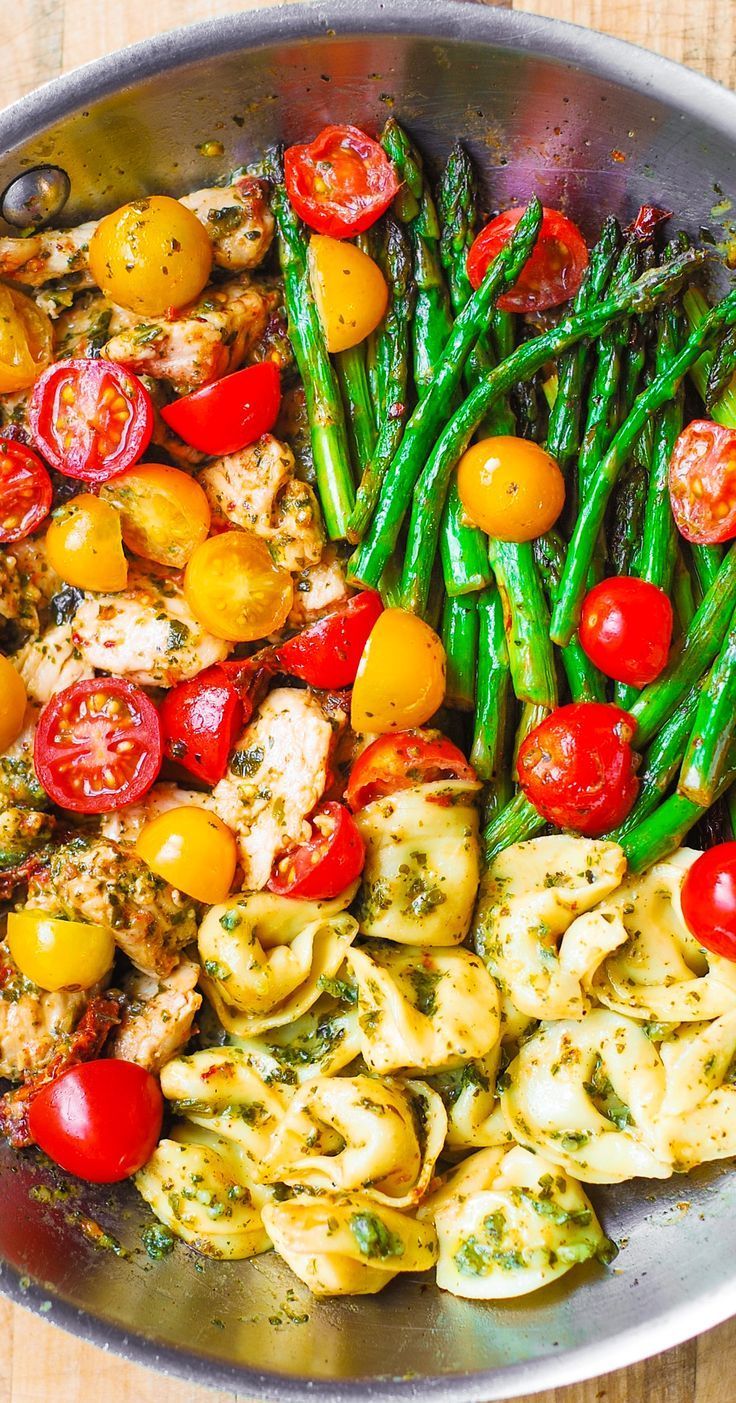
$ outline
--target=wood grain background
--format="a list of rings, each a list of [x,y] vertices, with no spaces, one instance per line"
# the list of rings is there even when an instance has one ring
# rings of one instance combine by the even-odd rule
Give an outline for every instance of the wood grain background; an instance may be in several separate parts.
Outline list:
[[[265,5],[270,0],[0,0],[1,103],[7,103],[65,70],[134,41],[181,24]],[[0,1302],[0,1403],[89,1403],[89,1399],[106,1398],[121,1403],[234,1403],[235,1395],[200,1390],[129,1365],[77,1341],[18,1308]],[[736,85],[736,0],[505,0],[509,6],[574,22],[630,40],[702,71],[732,87]],[[736,1320],[654,1360],[585,1384],[536,1395],[537,1403],[735,1403],[733,1372],[736,1361]],[[254,1403],[240,1396],[237,1403]]]

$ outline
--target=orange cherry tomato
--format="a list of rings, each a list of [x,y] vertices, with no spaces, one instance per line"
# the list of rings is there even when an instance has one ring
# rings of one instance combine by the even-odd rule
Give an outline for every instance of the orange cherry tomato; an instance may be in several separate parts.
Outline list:
[[[213,636],[233,642],[261,639],[278,630],[284,625],[293,603],[293,586],[290,574],[275,565],[267,546],[259,537],[247,531],[228,531],[209,538],[196,548],[187,566],[184,581],[185,596],[194,615]]]
[[[560,515],[565,499],[564,479],[556,461],[534,442],[511,436],[497,436],[482,440],[468,449],[458,464],[458,490],[464,509],[471,521],[489,535],[505,541],[523,542],[541,536],[552,527]]]
[[[80,494],[55,511],[45,537],[46,553],[49,565],[64,581],[81,589],[110,593],[120,591],[126,588],[128,567],[122,544],[120,517],[112,505],[90,494]]]
[[[211,516],[209,504],[204,490],[196,480],[181,470],[167,465],[144,463],[119,474],[101,489],[100,498],[111,504],[119,513],[123,540],[127,548],[139,556],[176,569],[183,569],[195,550],[208,536]]]
[[[423,725],[439,708],[445,696],[445,652],[439,637],[422,619],[407,610],[390,608],[384,610],[375,623],[362,654],[352,694],[351,720],[353,728],[359,732],[399,731]]]
[[[53,352],[53,328],[49,318],[31,298],[15,289],[0,284],[0,393],[12,393],[30,388],[51,360]]]
[[[209,280],[213,255],[211,242],[204,227],[193,213],[178,201],[166,196],[151,196],[127,204],[105,216],[97,226],[89,244],[89,264],[94,281],[115,303],[145,315],[164,315],[170,308],[179,309],[195,299]]]

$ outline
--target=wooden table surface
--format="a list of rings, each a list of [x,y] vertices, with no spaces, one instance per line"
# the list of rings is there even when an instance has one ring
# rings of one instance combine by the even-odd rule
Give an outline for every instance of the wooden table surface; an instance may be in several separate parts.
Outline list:
[[[4,0],[0,17],[0,45],[4,73],[0,102],[7,103],[65,70],[134,41],[181,24],[264,5],[271,0],[91,0]],[[21,1309],[0,1302],[0,1403],[88,1403],[89,1398],[110,1398],[115,1403],[225,1403],[235,1395],[199,1390],[122,1362],[72,1338]],[[565,19],[633,41],[706,73],[731,87],[736,86],[736,0],[501,0],[510,7]],[[589,1383],[536,1395],[537,1403],[734,1403],[733,1367],[736,1362],[736,1320],[664,1355]],[[254,1403],[239,1396],[238,1403]]]

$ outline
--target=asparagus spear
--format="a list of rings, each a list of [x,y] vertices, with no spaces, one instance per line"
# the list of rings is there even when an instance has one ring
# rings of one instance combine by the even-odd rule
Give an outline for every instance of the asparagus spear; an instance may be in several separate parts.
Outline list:
[[[704,401],[709,414],[730,386],[736,373],[736,328],[729,328],[724,335],[714,351],[706,383]]]
[[[452,480],[446,501],[440,535],[440,552],[447,595],[462,596],[486,587],[492,579],[485,536],[477,528],[469,527],[465,520],[464,511],[459,495],[456,478]]]
[[[376,428],[372,398],[367,375],[365,343],[360,344],[338,353],[334,358],[348,427],[349,436],[354,452],[355,479],[360,479],[371,460],[376,445]]]
[[[736,727],[736,609],[731,618],[729,628],[700,695],[693,725],[678,784],[678,793],[704,807],[712,804],[727,765],[730,746]]]
[[[687,695],[658,732],[647,751],[639,777],[640,785],[636,803],[619,828],[606,836],[617,841],[637,827],[657,806],[664,797],[681,764],[688,740],[691,733],[701,691],[699,683]]]
[[[695,616],[696,610],[692,579],[685,560],[682,548],[678,543],[676,547],[674,575],[672,586],[672,595],[675,615],[682,635],[686,634],[690,627]]]
[[[575,634],[568,645],[560,652],[572,701],[606,701],[605,680],[591,662]],[[561,577],[565,548],[562,540],[556,532],[549,532],[546,536],[538,538],[534,543],[535,556],[549,604],[553,601]]]
[[[736,386],[729,383],[718,398],[709,405],[709,414],[712,419],[727,427],[736,427]],[[699,288],[692,286],[687,289],[683,296],[683,304],[691,329],[696,329],[707,315],[709,311],[709,304]],[[714,350],[706,350],[690,371],[690,377],[704,403],[708,393],[708,382],[715,354]]]
[[[312,293],[307,268],[307,244],[299,222],[290,204],[283,181],[282,153],[276,152],[270,165],[273,180],[272,209],[277,226],[279,255],[283,277],[289,336],[305,392],[317,486],[326,528],[330,538],[337,539],[346,535],[349,516],[355,500],[345,422],[339,387],[325,344],[322,327]]]
[[[704,255],[692,250],[677,256],[670,263],[646,272],[637,282],[584,313],[563,318],[555,328],[523,343],[502,363],[492,370],[468,397],[444,427],[415,486],[415,474],[421,466],[412,453],[393,478],[391,496],[380,505],[372,524],[370,545],[362,559],[358,578],[369,585],[376,571],[394,550],[407,508],[413,502],[404,569],[404,598],[422,603],[437,547],[439,520],[452,470],[491,404],[517,382],[534,374],[548,360],[573,347],[579,340],[596,336],[618,317],[633,310],[646,311],[673,292],[689,272],[701,263]]]
[[[467,356],[486,322],[489,309],[501,288],[514,284],[534,244],[541,219],[541,205],[534,199],[519,222],[511,239],[491,265],[483,282],[458,317],[429,389],[414,411],[390,467],[369,532],[350,564],[350,578],[366,584],[375,583],[397,543],[398,533],[415,480],[457,390]]]
[[[620,840],[631,872],[635,873],[644,870],[681,845],[687,834],[708,809],[675,792],[645,819]],[[716,798],[726,791],[736,778],[736,751],[732,748],[729,753],[727,765],[716,793]]]
[[[509,659],[514,691],[519,700],[539,705],[551,710],[557,704],[557,681],[554,658],[548,631],[549,616],[541,585],[531,542],[517,543],[490,539],[488,544],[489,558],[502,602]]]
[[[446,655],[446,705],[463,710],[472,710],[474,706],[479,625],[476,596],[458,597],[446,596],[442,620],[442,639]]]
[[[608,500],[619,473],[643,425],[649,416],[675,395],[683,377],[700,356],[703,348],[723,328],[736,320],[736,289],[716,307],[712,309],[690,336],[682,349],[638,397],[631,412],[620,428],[597,470],[596,477],[582,506],[573,533],[551,625],[551,635],[554,641],[561,644],[568,642],[578,622],[585,585]]]
[[[588,412],[578,460],[579,495],[581,502],[585,499],[601,458],[611,439],[615,425],[615,415],[622,364],[622,350],[626,339],[627,323],[622,321],[603,332],[597,342],[594,367],[588,398]],[[637,240],[632,238],[627,241],[615,267],[610,287],[613,293],[630,286],[636,277],[639,266],[640,249]]]
[[[650,473],[641,538],[641,545],[636,558],[635,573],[669,593],[674,571],[676,548],[676,530],[669,501],[668,480],[669,463],[675,441],[682,427],[683,409],[683,394],[680,386],[673,399],[663,406],[655,420]],[[661,309],[658,315],[655,372],[660,375],[681,346],[684,332],[682,308],[674,303]]]
[[[399,446],[408,414],[408,359],[411,321],[414,307],[415,291],[412,275],[411,251],[403,227],[387,216],[385,247],[383,260],[390,291],[389,307],[380,332],[376,359],[377,371],[385,382],[381,387],[380,427],[373,454],[364,469],[357,491],[355,504],[349,520],[348,533],[351,540],[360,539],[368,524],[389,466]],[[380,373],[385,365],[385,375]]]
[[[504,761],[508,717],[511,700],[510,673],[501,599],[496,588],[492,587],[480,593],[477,606],[479,628],[475,726],[471,755],[471,761],[479,776],[489,784],[488,801],[494,809],[502,806],[509,797],[510,783],[509,773]]]
[[[545,825],[545,821],[520,790],[493,818],[483,830],[482,836],[483,854],[485,865],[489,865],[499,853],[512,844],[528,840],[536,835]]]
[[[732,545],[725,557],[715,580],[704,597],[680,646],[675,652],[663,673],[642,692],[630,710],[637,723],[637,741],[640,746],[648,743],[717,656],[727,632],[731,616],[736,605],[736,545]]]

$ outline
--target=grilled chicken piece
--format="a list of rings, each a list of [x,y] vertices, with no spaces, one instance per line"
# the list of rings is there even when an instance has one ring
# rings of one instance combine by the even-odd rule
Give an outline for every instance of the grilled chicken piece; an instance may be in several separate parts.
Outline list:
[[[43,848],[50,839],[55,825],[55,820],[51,815],[31,809],[11,806],[0,811],[0,879],[7,872],[18,867],[32,854]]]
[[[44,1066],[58,1046],[60,1039],[70,1034],[86,1006],[89,996],[86,991],[45,992],[26,980],[19,972],[6,945],[0,947],[0,1076],[16,1081]]]
[[[238,368],[263,333],[271,315],[279,302],[279,292],[242,274],[227,283],[206,288],[199,300],[173,317],[142,320],[112,336],[103,350],[104,357],[122,364],[134,372],[168,380],[181,391],[191,390],[209,383]]]
[[[30,640],[12,660],[24,681],[29,698],[41,705],[45,704],[59,691],[79,681],[94,677],[94,665],[85,659],[73,635],[71,624],[61,624],[52,627],[38,639]]]
[[[88,253],[89,241],[97,225],[97,221],[91,221],[67,230],[48,229],[27,237],[0,237],[0,277],[11,282],[16,281],[29,287],[38,288],[49,282],[66,278],[71,274],[85,274],[84,282],[79,285],[90,285],[92,281],[88,266]]]
[[[267,202],[266,183],[254,177],[243,176],[227,186],[204,188],[182,197],[180,202],[191,210],[204,226],[213,244],[214,260],[217,265],[235,271],[255,268],[264,260],[272,241],[274,229],[274,219]]]
[[[235,833],[243,875],[243,889],[258,890],[266,885],[276,858],[309,836],[309,826],[305,821],[324,792],[336,723],[327,716],[319,700],[308,691],[279,688],[269,694],[239,740],[227,774],[212,791],[212,808]]]
[[[71,628],[74,645],[87,668],[108,671],[142,685],[171,687],[178,682],[192,677],[206,667],[225,658],[230,650],[230,645],[208,633],[192,614],[184,596],[179,577],[132,568],[126,589],[117,593],[87,595],[77,610]]]
[[[267,433],[242,451],[214,460],[201,472],[199,479],[206,493],[216,521],[234,524],[255,533],[267,542],[275,561],[287,570],[298,571],[320,560],[324,541],[318,506],[312,488],[294,478],[295,462],[290,447]]]
[[[33,877],[29,885],[27,903],[29,908],[110,928],[117,944],[137,968],[146,973],[167,976],[177,964],[180,950],[196,937],[197,917],[195,903],[149,869],[131,850],[105,838],[89,839],[81,837],[54,849],[47,865]]]
[[[41,616],[52,596],[63,587],[63,583],[48,564],[43,540],[37,537],[13,544],[0,553],[0,618],[16,623],[23,633],[38,636],[41,631]]]
[[[328,547],[318,562],[302,570],[294,581],[295,593],[293,606],[288,618],[289,627],[300,628],[320,617],[324,613],[345,603],[351,592],[348,587],[342,567],[337,557],[334,547]]]
[[[112,1056],[137,1063],[155,1074],[182,1049],[191,1035],[195,1016],[202,1003],[202,997],[196,990],[200,966],[183,958],[170,975],[160,980],[135,972],[122,981],[126,1001],[122,1020],[108,1047]]]
[[[75,299],[72,306],[59,315],[54,327],[55,359],[97,357],[111,337],[137,321],[135,315],[113,304],[98,290],[94,289]]]
[[[102,836],[115,842],[134,845],[142,828],[146,823],[160,814],[183,806],[212,807],[209,793],[181,788],[176,783],[162,782],[154,785],[141,801],[102,816],[100,828]]]

